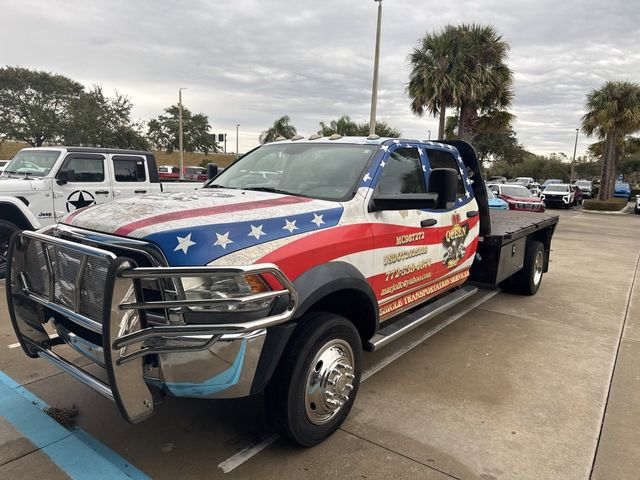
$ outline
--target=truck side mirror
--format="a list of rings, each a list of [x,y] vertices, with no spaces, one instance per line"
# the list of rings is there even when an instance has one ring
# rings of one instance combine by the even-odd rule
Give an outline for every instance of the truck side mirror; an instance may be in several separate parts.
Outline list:
[[[73,181],[74,179],[75,172],[72,168],[67,170],[62,170],[58,173],[56,181],[57,184],[61,186]]]
[[[438,200],[435,209],[449,209],[455,202],[457,197],[458,183],[458,173],[455,169],[443,168],[435,168],[430,171],[429,178],[428,192],[438,193]]]
[[[218,172],[218,166],[214,163],[209,163],[208,162],[206,171],[207,173],[207,179],[209,180],[217,176]]]

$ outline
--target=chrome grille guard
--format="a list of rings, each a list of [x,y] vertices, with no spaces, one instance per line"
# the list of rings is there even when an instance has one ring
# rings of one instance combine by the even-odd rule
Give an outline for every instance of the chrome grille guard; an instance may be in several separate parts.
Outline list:
[[[200,350],[208,348],[225,334],[242,334],[284,323],[292,317],[298,303],[298,295],[293,285],[276,265],[268,264],[234,267],[139,267],[130,258],[120,257],[109,251],[36,232],[24,231],[13,236],[9,249],[6,288],[10,317],[18,339],[27,355],[45,358],[104,396],[114,401],[126,419],[136,424],[153,414],[153,397],[144,380],[144,357],[151,354]],[[141,280],[170,280],[179,285],[179,278],[194,276],[214,276],[219,274],[258,275],[272,275],[282,288],[241,297],[198,300],[177,299],[145,302],[140,285]],[[101,337],[108,384],[53,352],[52,347],[63,342],[46,331],[46,325],[53,316],[52,312]],[[204,324],[147,325],[143,311],[163,309],[173,315],[181,312],[186,308],[225,304],[238,304],[280,298],[288,300],[280,313],[271,313],[262,318],[242,321],[242,313],[230,311],[226,315],[238,315],[238,321]],[[89,292],[89,286],[101,285],[102,292]]]

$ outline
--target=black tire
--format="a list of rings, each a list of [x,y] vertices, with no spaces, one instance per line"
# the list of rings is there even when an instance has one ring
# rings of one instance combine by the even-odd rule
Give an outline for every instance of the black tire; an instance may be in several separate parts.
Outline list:
[[[529,240],[526,244],[523,264],[523,268],[511,277],[510,277],[499,285],[504,291],[524,295],[534,295],[538,290],[541,284],[543,276],[543,272],[539,268],[544,268],[544,247],[541,242]],[[543,263],[541,264],[536,264],[536,260]]]
[[[0,220],[0,279],[4,278],[6,274],[7,258],[9,241],[13,233],[21,229],[18,226],[11,222],[4,220]]]
[[[265,398],[267,409],[278,432],[296,444],[306,447],[311,447],[321,442],[336,431],[348,415],[358,392],[361,374],[362,343],[358,332],[353,324],[342,316],[324,312],[312,312],[304,316],[301,324],[297,328],[267,388]],[[343,388],[340,393],[349,397],[339,408],[324,403],[330,401],[335,402],[333,392],[329,401],[328,396],[319,394],[331,389],[338,391],[338,387],[329,387],[308,389],[307,384],[311,379],[320,377],[324,371],[330,372],[323,378],[337,380],[337,385]],[[328,358],[325,365],[321,359],[323,355],[341,351],[347,352],[346,344],[351,350],[353,366],[350,380],[344,372],[344,365],[335,368],[331,367],[343,362],[331,363]],[[318,407],[310,396],[310,390],[320,397]],[[348,391],[344,388],[345,382],[349,382],[352,387]],[[334,412],[327,413],[326,408],[337,408]],[[327,419],[319,419],[323,411],[327,415]],[[339,345],[323,350],[337,341]]]
[[[634,213],[636,214],[640,214],[640,208],[636,207],[634,209]]]

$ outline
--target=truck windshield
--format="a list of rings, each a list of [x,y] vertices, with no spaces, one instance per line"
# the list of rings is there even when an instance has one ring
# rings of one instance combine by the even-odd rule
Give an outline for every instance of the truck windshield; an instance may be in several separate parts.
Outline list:
[[[5,174],[23,174],[33,176],[43,176],[47,175],[60,155],[60,151],[51,150],[23,150],[18,152],[5,169]]]
[[[329,200],[345,200],[350,197],[361,177],[364,169],[374,152],[378,149],[378,145],[310,144],[289,144],[266,145],[253,151],[228,168],[207,185],[208,188],[228,188],[269,191]]]

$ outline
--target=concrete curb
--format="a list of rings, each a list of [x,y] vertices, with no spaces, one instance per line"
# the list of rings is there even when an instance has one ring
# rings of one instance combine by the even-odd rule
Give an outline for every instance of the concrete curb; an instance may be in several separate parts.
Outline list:
[[[606,211],[588,210],[583,207],[582,212],[590,214],[612,215],[622,215],[627,214],[627,211],[632,211],[634,207],[632,206],[634,205],[628,205],[618,211]]]
[[[82,430],[70,430],[65,428],[46,414],[43,410],[47,405],[41,400],[1,371],[0,372],[0,417],[3,418],[40,451],[47,455],[52,462],[73,480],[149,480],[148,476]]]

